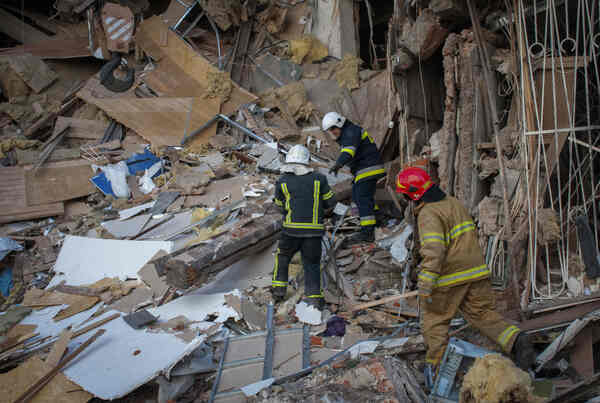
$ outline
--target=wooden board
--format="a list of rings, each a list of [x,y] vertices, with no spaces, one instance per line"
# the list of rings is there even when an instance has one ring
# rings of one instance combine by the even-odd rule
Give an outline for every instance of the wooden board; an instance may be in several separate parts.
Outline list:
[[[80,160],[70,161],[68,165],[58,166],[49,165],[43,166],[36,171],[31,170],[27,170],[25,174],[26,178],[26,196],[27,204],[31,206],[69,200],[85,196],[95,192],[95,187],[89,180],[94,174],[90,166],[89,162]]]
[[[56,203],[28,206],[26,202],[26,196],[25,173],[24,169],[19,167],[10,167],[6,168],[0,168],[0,223],[6,223],[30,219],[55,216],[64,214],[64,203]]]
[[[65,126],[69,126],[70,128],[66,135],[67,138],[76,138],[83,139],[98,140],[102,138],[106,129],[109,125],[103,121],[84,119],[71,118],[59,116],[56,121],[55,126],[54,135],[65,128]]]
[[[47,162],[54,162],[66,160],[70,160],[79,159],[81,155],[80,149],[76,148],[66,148],[62,149],[55,149],[47,160]],[[17,161],[19,165],[30,165],[35,164],[39,161],[40,155],[40,151],[30,150],[24,150],[16,149],[16,155]]]
[[[0,61],[7,61],[12,69],[18,74],[25,83],[37,93],[40,93],[51,85],[58,79],[58,75],[45,63],[38,57],[30,54],[20,54],[18,55],[3,56]]]
[[[0,9],[0,31],[20,42],[26,44],[44,41],[51,38],[50,36],[28,24],[3,9]]]
[[[34,356],[16,368],[6,373],[0,375],[0,403],[12,403],[30,386],[36,382],[49,371],[53,368],[44,362],[37,356]],[[74,383],[68,380],[62,373],[58,373],[39,393],[35,395],[31,401],[32,403],[53,402],[76,403],[84,403],[90,400],[93,396]]]
[[[209,77],[209,73],[215,73],[219,70],[210,64],[206,59],[194,51],[186,42],[182,40],[168,28],[159,15],[143,21],[136,33],[136,43],[148,54],[159,63],[159,68],[150,74],[146,74],[144,80],[151,76],[150,80],[156,83],[167,79],[171,80],[176,77],[176,81],[182,84],[173,86],[165,85],[161,86],[164,95],[182,97],[199,96],[204,95]],[[229,115],[238,109],[242,105],[257,100],[257,97],[240,87],[234,82],[232,91],[228,100],[224,102],[221,108],[222,113]],[[168,65],[164,67],[160,67],[163,63]],[[165,76],[173,73],[179,73],[175,75]]]
[[[152,98],[96,98],[84,96],[84,100],[97,106],[113,118],[136,132],[155,146],[172,146],[179,145],[186,132],[190,133],[202,125],[219,112],[219,101],[201,98],[168,98],[164,97]],[[206,142],[213,135],[209,131],[205,131],[191,142],[192,145]]]
[[[44,59],[63,59],[85,57],[92,56],[88,46],[88,37],[79,37],[81,38],[55,39],[46,39],[11,48],[0,49],[0,55],[10,55],[28,53]]]

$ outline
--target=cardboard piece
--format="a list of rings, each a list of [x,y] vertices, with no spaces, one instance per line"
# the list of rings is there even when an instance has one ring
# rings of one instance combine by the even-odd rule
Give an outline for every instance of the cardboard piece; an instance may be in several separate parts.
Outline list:
[[[53,368],[42,360],[37,355],[29,359],[13,370],[6,373],[0,374],[0,389],[2,392],[0,395],[0,403],[12,403],[29,387],[36,382],[49,371]],[[81,387],[67,379],[62,373],[58,373],[52,380],[37,393],[31,401],[33,403],[53,402],[76,403],[84,403],[88,401],[93,397],[90,393],[83,391]]]
[[[64,205],[62,202],[56,203],[43,204],[32,206],[27,205],[26,196],[25,172],[23,168],[17,167],[8,167],[6,168],[0,168],[0,223],[5,223],[23,220],[61,215],[64,214]]]
[[[27,204],[31,206],[36,205],[53,203],[82,197],[90,194],[94,192],[95,188],[89,179],[94,175],[89,162],[81,160],[62,162],[62,166],[54,165],[43,166],[36,171],[28,169],[25,173]]]
[[[100,239],[72,236],[66,236],[54,267],[56,274],[50,282],[48,288],[56,285],[65,280],[67,285],[82,285],[91,284],[106,277],[118,277],[123,280],[127,278],[137,278],[137,271],[160,250],[171,251],[172,242],[134,241],[127,241]]]

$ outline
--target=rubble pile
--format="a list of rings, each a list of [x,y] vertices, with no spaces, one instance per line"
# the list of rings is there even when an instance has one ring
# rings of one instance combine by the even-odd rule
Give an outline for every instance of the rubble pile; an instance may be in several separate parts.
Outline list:
[[[554,54],[541,38],[524,38],[551,8],[530,1],[487,4],[472,0],[372,2],[275,0],[129,1],[60,0],[36,6],[10,1],[0,6],[0,387],[5,392],[0,401],[46,401],[261,402],[420,402],[431,401],[491,402],[584,401],[598,391],[597,327],[600,318],[597,207],[596,117],[581,105],[599,105],[597,34],[581,44],[561,31],[576,21],[581,32],[598,32],[600,26],[577,13],[599,14],[598,4],[583,0],[590,10],[557,3],[561,54]],[[444,191],[458,198],[475,218],[499,312],[533,338],[537,355],[535,372],[519,371],[490,340],[473,331],[462,317],[452,318],[450,338],[482,350],[445,357],[433,387],[424,378],[426,345],[419,325],[417,286],[419,236],[412,206],[395,194],[396,174],[407,165],[424,168]],[[271,293],[276,244],[281,234],[281,214],[273,198],[287,151],[298,143],[310,149],[312,168],[325,176],[344,212],[326,218],[321,270],[325,308],[321,311],[303,302],[304,276],[299,254],[291,261],[286,300],[276,304]],[[345,247],[343,240],[361,227],[353,196],[351,171],[330,172],[341,148],[320,126],[325,112],[337,111],[366,130],[383,156],[387,176],[378,182],[375,198],[379,208],[374,242]]]

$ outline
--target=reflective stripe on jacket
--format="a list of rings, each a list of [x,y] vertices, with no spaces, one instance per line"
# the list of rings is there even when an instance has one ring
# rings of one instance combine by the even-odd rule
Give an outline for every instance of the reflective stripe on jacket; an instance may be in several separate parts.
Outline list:
[[[482,251],[479,245],[475,224],[464,206],[455,197],[447,196],[439,202],[425,203],[418,212],[418,226],[420,238],[420,252],[422,259],[420,266],[419,283],[429,288],[444,287],[449,287],[475,281],[489,277],[490,272],[486,265]]]
[[[325,210],[335,206],[334,193],[330,187],[326,178],[322,173],[312,172],[305,175],[285,174],[280,177],[276,184],[274,203],[281,208],[284,215],[283,226],[283,232],[294,237],[308,237],[321,236],[324,231],[323,219]]]

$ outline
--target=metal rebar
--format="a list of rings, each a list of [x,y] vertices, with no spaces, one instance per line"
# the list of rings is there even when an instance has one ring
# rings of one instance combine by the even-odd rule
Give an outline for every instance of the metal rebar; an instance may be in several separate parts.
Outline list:
[[[225,358],[228,348],[230,340],[229,336],[226,336],[225,342],[222,355],[219,362],[219,365],[215,380],[212,387],[211,394],[209,399],[209,403],[213,403],[217,394],[218,389],[223,370]]]

